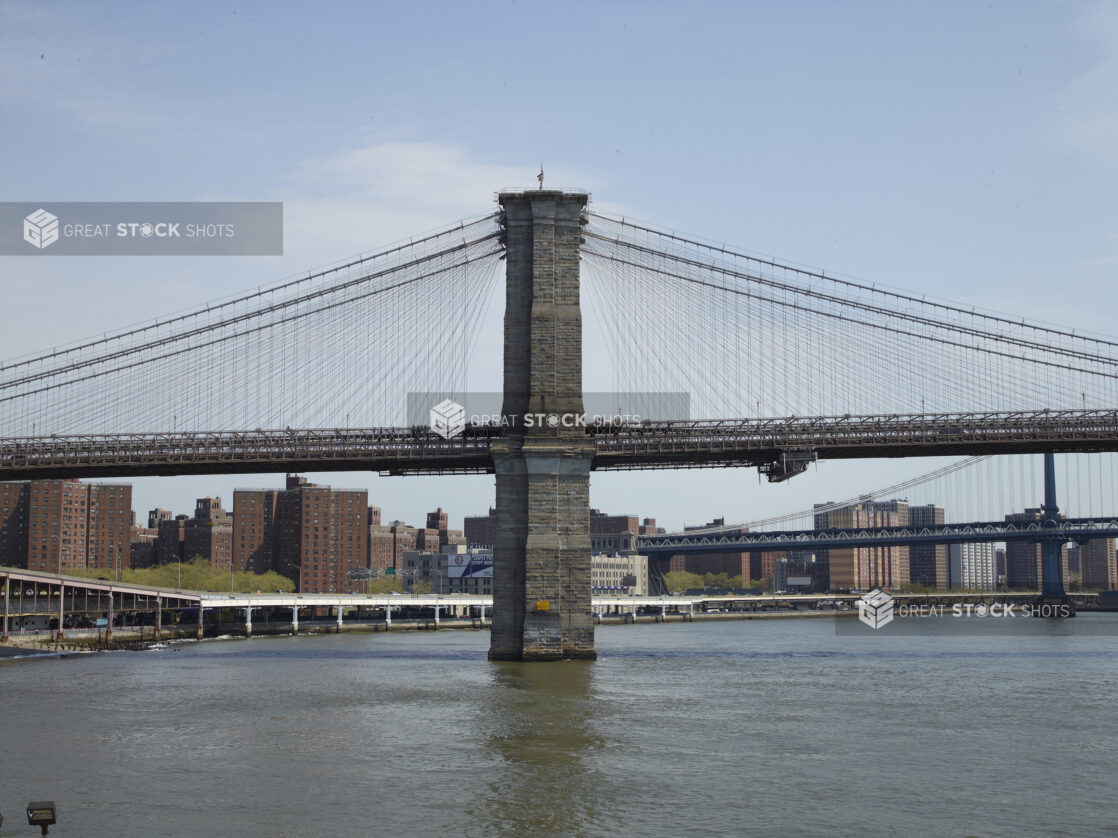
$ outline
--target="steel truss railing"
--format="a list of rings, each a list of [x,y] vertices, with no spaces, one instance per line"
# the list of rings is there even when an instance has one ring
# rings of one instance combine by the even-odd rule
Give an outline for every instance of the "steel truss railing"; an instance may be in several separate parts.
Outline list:
[[[1055,527],[1046,527],[1042,523],[978,522],[923,527],[903,526],[887,527],[743,533],[690,533],[638,536],[637,549],[646,554],[704,553],[735,551],[821,550],[878,546],[900,546],[925,543],[941,544],[983,542],[1034,541],[1053,539],[1084,542],[1092,539],[1118,537],[1118,518],[1078,518],[1060,520]]]
[[[665,469],[743,466],[769,467],[795,461],[798,472],[810,460],[1044,452],[1097,452],[1118,450],[1118,410],[1043,411],[900,415],[811,417],[701,421],[668,421],[587,428],[595,445],[594,470]],[[287,471],[376,471],[389,474],[476,473],[492,472],[489,443],[501,433],[496,426],[470,426],[452,439],[444,439],[425,427],[350,429],[271,430],[56,436],[0,439],[0,480],[74,477]]]

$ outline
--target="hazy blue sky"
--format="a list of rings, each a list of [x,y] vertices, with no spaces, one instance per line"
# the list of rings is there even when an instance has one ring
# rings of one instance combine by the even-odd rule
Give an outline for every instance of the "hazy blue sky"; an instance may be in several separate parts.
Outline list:
[[[0,257],[0,358],[59,344],[277,279],[490,209],[496,189],[531,184],[542,160],[549,185],[587,188],[597,206],[710,239],[877,282],[1113,336],[1118,298],[1118,5],[1091,2],[485,3],[36,3],[0,2],[0,201],[279,200],[285,203],[285,256],[264,258]],[[672,526],[721,514],[734,521],[853,494],[935,467],[931,460],[872,465],[827,464],[783,486],[759,486],[754,471],[593,476],[593,503],[610,510],[656,516]],[[492,478],[401,479],[349,474],[321,478],[336,485],[365,485],[388,517],[417,521],[425,510],[441,504],[453,518],[484,512],[492,495]],[[185,513],[202,494],[221,494],[230,506],[233,485],[279,485],[275,476],[135,480],[138,513],[158,504]]]

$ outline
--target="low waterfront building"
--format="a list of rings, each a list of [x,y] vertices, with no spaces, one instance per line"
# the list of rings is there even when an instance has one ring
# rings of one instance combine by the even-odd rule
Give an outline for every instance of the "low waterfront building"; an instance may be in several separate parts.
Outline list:
[[[649,591],[649,570],[648,557],[642,554],[592,554],[591,561],[591,588],[593,594],[647,596]]]
[[[460,544],[448,545],[438,552],[411,550],[404,552],[398,574],[403,579],[406,589],[413,590],[417,583],[428,583],[431,593],[444,594],[473,594],[492,595],[493,567],[493,551],[480,548],[469,548]]]

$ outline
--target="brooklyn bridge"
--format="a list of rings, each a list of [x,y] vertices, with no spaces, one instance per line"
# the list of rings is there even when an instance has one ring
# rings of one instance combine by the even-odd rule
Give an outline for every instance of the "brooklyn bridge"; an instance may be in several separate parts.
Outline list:
[[[1043,598],[1055,601],[1065,596],[1056,557],[1060,543],[1083,533],[1117,535],[1116,522],[1104,517],[1060,522],[1052,454],[1118,451],[1118,342],[806,269],[593,211],[586,193],[540,189],[499,192],[497,210],[371,255],[192,310],[0,365],[0,480],[281,471],[374,471],[392,475],[492,473],[496,482],[497,538],[494,548],[492,659],[548,660],[595,657],[590,587],[589,472],[599,470],[756,467],[772,482],[791,479],[817,460],[967,455],[1042,454],[1046,463],[1042,526],[1028,536],[1044,543]],[[467,416],[469,370],[504,261],[503,386],[498,418]],[[585,422],[584,367],[586,363],[610,367],[614,386],[608,422]],[[725,541],[708,534],[663,537],[663,549],[708,549]],[[584,315],[588,320],[608,358],[584,353]]]

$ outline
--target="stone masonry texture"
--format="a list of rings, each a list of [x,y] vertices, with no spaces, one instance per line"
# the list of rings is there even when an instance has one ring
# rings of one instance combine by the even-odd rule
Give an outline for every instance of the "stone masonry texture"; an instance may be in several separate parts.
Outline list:
[[[504,433],[491,447],[496,476],[497,529],[494,550],[494,609],[490,656],[493,660],[552,660],[596,657],[590,595],[589,470],[593,449],[582,428],[565,426],[560,417],[583,414],[581,363],[581,315],[579,305],[579,255],[585,195],[542,190],[500,194],[506,232],[506,303],[504,349]],[[558,425],[537,419],[550,415],[559,418]]]

